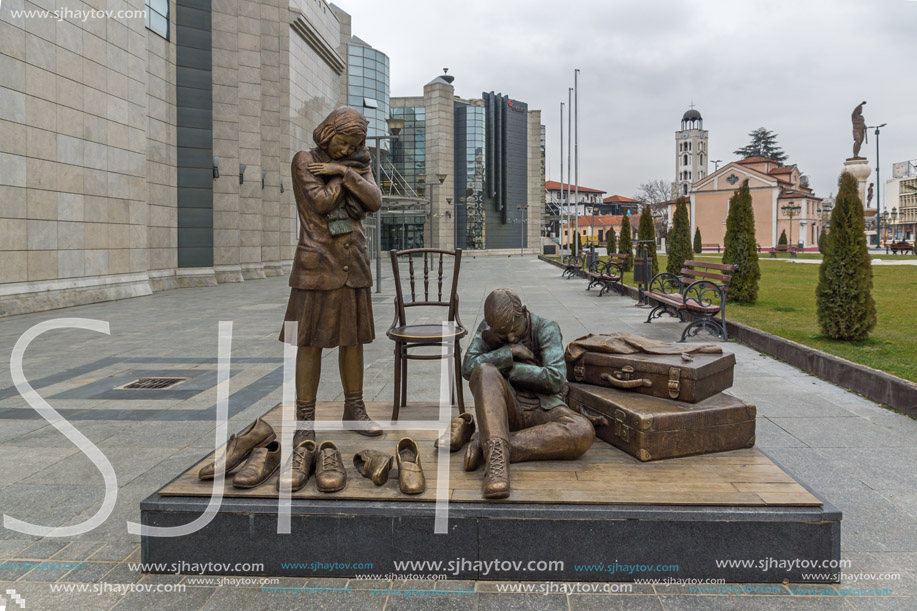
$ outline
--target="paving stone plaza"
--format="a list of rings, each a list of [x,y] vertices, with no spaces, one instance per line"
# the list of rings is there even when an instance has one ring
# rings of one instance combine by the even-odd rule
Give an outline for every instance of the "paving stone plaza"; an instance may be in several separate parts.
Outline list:
[[[792,594],[795,584],[774,586],[768,593],[692,593],[687,586],[635,585],[628,594],[499,593],[500,582],[414,581],[281,578],[277,585],[338,587],[349,591],[266,592],[258,585],[202,585],[189,576],[142,574],[130,566],[140,561],[140,538],[127,532],[126,521],[139,521],[139,503],[213,449],[218,321],[233,321],[229,431],[238,431],[281,401],[282,345],[277,338],[289,290],[285,276],[242,283],[165,291],[149,296],[5,318],[0,326],[0,345],[5,359],[21,335],[38,323],[61,318],[83,318],[109,322],[110,335],[76,329],[50,331],[31,342],[24,359],[24,373],[36,391],[104,452],[117,473],[118,499],[111,516],[98,528],[75,538],[39,538],[0,528],[0,593],[14,590],[30,609],[417,609],[913,609],[917,592],[917,422],[733,342],[726,346],[738,358],[733,394],[758,405],[757,448],[843,513],[841,548],[845,577],[839,584],[806,586],[821,593]],[[14,387],[9,367],[0,372],[0,508],[6,516],[48,526],[76,524],[97,513],[104,494],[103,476],[87,457],[30,408]],[[676,341],[682,326],[669,318],[643,325],[647,313],[630,298],[584,291],[585,281],[560,279],[560,270],[533,257],[467,257],[463,262],[460,284],[461,318],[473,330],[481,319],[483,297],[502,285],[515,289],[532,311],[560,323],[565,341],[590,333],[628,331],[665,341]],[[392,401],[392,343],[383,335],[392,318],[393,286],[387,277],[383,292],[374,296],[376,340],[366,350],[365,401]],[[189,382],[155,400],[138,399],[115,387],[150,374],[189,377]],[[439,363],[412,365],[408,390],[410,402],[438,400]],[[318,400],[341,400],[335,350],[327,350]],[[92,584],[184,584],[184,592],[92,592]],[[372,592],[372,588],[474,590],[473,594],[431,597]],[[292,562],[324,561],[305,550],[289,550]],[[66,584],[90,584],[83,593],[51,590]],[[891,589],[891,596],[864,595],[870,589]],[[7,609],[19,608],[7,593]]]

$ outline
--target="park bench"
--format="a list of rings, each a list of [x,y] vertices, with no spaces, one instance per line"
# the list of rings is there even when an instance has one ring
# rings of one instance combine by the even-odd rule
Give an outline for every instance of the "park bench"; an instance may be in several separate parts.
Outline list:
[[[797,248],[786,244],[778,244],[777,246],[769,249],[770,258],[776,258],[778,253],[789,253],[790,257],[794,258],[797,257]]]
[[[590,269],[586,272],[586,276],[589,280],[587,291],[594,286],[602,286],[599,295],[600,297],[614,288],[619,294],[624,295],[624,289],[622,281],[627,259],[627,255],[621,254],[613,254],[608,256],[607,261],[594,261]]]
[[[576,275],[581,275],[585,264],[585,256],[569,255],[563,260],[564,268],[562,273],[562,277],[571,278]]]
[[[725,310],[728,287],[738,266],[733,264],[712,263],[688,260],[684,264],[678,275],[665,272],[657,274],[652,280],[644,296],[656,304],[645,322],[648,323],[666,313],[672,316],[677,316],[681,322],[685,322],[685,312],[691,312],[695,317],[683,331],[680,342],[684,342],[688,335],[695,336],[702,328],[714,335],[718,335],[726,342],[728,338],[725,323]]]
[[[710,250],[710,251],[715,250],[718,254],[721,250],[720,245],[717,243],[712,243],[708,244],[702,244],[702,252]]]
[[[885,246],[886,250],[886,254],[896,254],[900,253],[905,254],[909,252],[914,255],[914,246],[906,241],[900,241],[889,244],[887,242]]]

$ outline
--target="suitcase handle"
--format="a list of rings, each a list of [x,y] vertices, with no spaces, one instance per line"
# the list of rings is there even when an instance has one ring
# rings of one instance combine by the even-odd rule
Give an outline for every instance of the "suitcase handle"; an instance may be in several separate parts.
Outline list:
[[[646,378],[641,378],[630,380],[622,380],[615,377],[608,373],[602,373],[600,377],[614,387],[627,389],[643,387],[652,387],[652,381]]]

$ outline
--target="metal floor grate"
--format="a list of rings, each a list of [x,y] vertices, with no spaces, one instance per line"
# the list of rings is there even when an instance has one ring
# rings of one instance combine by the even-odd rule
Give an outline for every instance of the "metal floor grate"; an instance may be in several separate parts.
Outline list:
[[[124,389],[135,389],[158,390],[170,388],[190,378],[161,378],[149,377],[147,378],[140,378],[121,387]]]

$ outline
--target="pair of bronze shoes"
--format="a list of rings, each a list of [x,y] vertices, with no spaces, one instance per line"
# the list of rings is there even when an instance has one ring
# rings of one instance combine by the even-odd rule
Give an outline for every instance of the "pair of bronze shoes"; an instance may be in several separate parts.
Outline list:
[[[279,468],[280,458],[280,447],[273,428],[261,418],[257,419],[240,433],[231,435],[224,449],[213,462],[204,466],[199,472],[199,478],[206,480],[213,479],[218,471],[228,475],[240,465],[244,466],[233,478],[233,486],[239,488],[253,488],[267,480]]]
[[[471,413],[464,413],[451,420],[450,424],[449,445],[450,452],[458,452],[471,438],[475,431],[476,426]],[[440,444],[440,437],[434,442],[434,448],[439,448]]]
[[[409,438],[403,438],[397,444],[395,457],[399,472],[399,488],[403,494],[419,494],[425,491],[425,479],[421,465],[419,452],[416,442]],[[354,466],[361,475],[370,479],[375,485],[380,486],[386,483],[393,463],[393,456],[374,450],[364,450],[354,455],[353,460]]]
[[[340,451],[333,441],[326,440],[317,446],[314,440],[307,439],[302,441],[294,448],[290,460],[284,467],[278,479],[278,490],[282,490],[285,485],[293,492],[300,490],[307,482],[313,472],[316,479],[316,488],[321,492],[335,492],[343,489],[346,485],[347,476]]]

